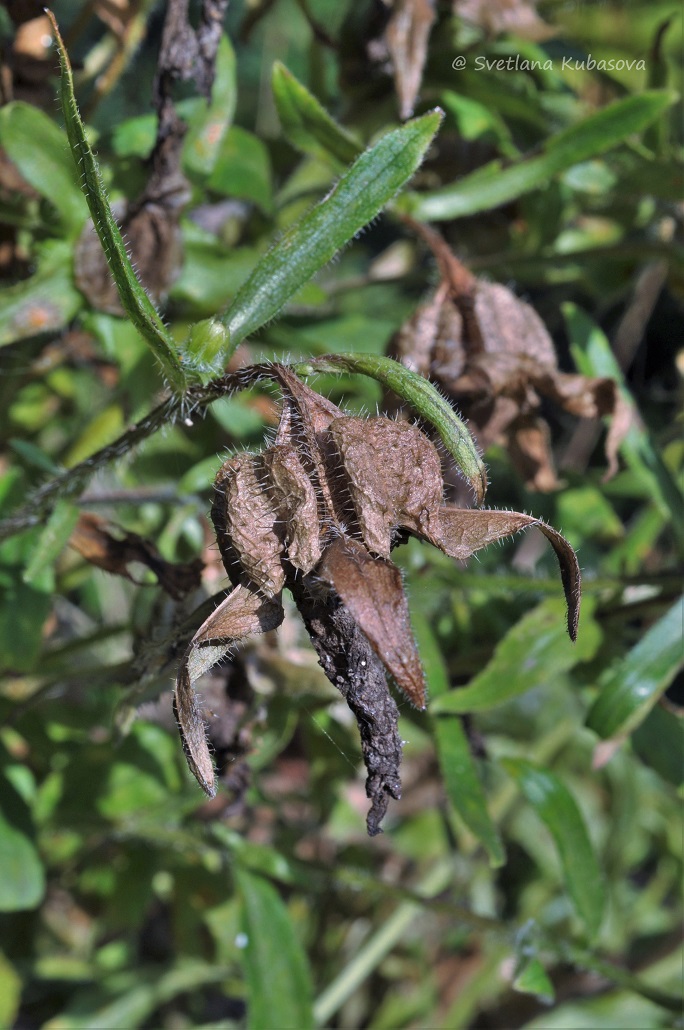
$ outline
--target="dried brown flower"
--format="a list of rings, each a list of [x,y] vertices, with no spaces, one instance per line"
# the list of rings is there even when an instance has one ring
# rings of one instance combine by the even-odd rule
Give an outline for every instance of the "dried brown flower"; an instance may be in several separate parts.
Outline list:
[[[283,617],[281,593],[285,586],[292,592],[327,677],[341,691],[359,723],[368,778],[366,787],[372,806],[367,825],[370,834],[378,832],[390,797],[399,798],[401,745],[397,730],[397,709],[387,687],[387,672],[414,706],[426,707],[426,684],[411,628],[400,571],[390,560],[390,550],[410,534],[428,541],[455,558],[465,559],[489,543],[536,524],[548,538],[558,555],[568,606],[568,629],[574,640],[579,612],[580,575],[574,551],[558,532],[530,516],[514,512],[456,508],[444,504],[440,457],[426,434],[415,425],[386,418],[352,418],[308,387],[286,367],[274,364],[269,372],[278,382],[284,398],[275,444],[260,454],[241,454],[228,460],[218,472],[212,516],[223,561],[234,588],[195,634],[183,659],[176,687],[176,712],[186,754],[193,773],[210,797],[215,793],[214,771],[193,686],[195,680],[247,636],[278,627]]]

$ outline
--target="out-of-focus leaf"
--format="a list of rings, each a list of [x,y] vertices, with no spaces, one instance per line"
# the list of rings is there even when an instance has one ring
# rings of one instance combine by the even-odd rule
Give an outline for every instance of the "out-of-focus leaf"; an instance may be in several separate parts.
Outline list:
[[[676,100],[676,95],[666,91],[647,91],[617,101],[549,139],[540,155],[526,158],[505,169],[498,160],[442,189],[420,195],[408,195],[398,202],[400,209],[423,221],[444,220],[461,217],[497,207],[542,186],[553,176],[574,165],[600,154],[646,128]]]
[[[67,501],[61,500],[57,503],[40,535],[23,575],[24,582],[30,585],[35,580],[36,576],[43,573],[45,568],[51,566],[59,556],[66,545],[78,518],[78,507]]]
[[[635,647],[619,662],[609,670],[600,683],[600,694],[587,715],[587,726],[604,739],[626,736],[642,722],[684,663],[683,631],[684,601],[683,596],[653,625]]]
[[[243,952],[248,1001],[248,1024],[251,1030],[273,1030],[276,1026],[280,1030],[305,1030],[314,1026],[312,1007],[312,988],[308,963],[300,942],[296,935],[288,912],[273,885],[261,877],[239,867],[236,871],[236,880],[241,899],[245,940]]]
[[[507,156],[512,157],[517,156],[519,152],[512,142],[510,130],[498,113],[489,106],[464,95],[447,90],[442,93],[442,100],[447,110],[453,117],[463,138],[470,140],[478,139],[486,134],[490,134],[494,136],[501,152]]]
[[[460,719],[456,717],[437,716],[433,721],[436,747],[448,797],[465,824],[486,849],[492,867],[501,866],[505,860],[504,849],[498,832],[488,812],[485,793],[477,771],[468,740]]]
[[[684,498],[678,486],[634,409],[634,403],[625,386],[623,374],[606,336],[587,314],[574,304],[566,303],[561,306],[568,330],[571,352],[579,371],[585,375],[610,377],[620,384],[624,402],[634,413],[630,424],[619,448],[627,463],[643,482],[648,495],[654,499],[662,513],[671,519],[675,531],[684,539],[680,514]]]
[[[214,81],[209,106],[189,121],[189,130],[184,141],[183,152],[183,166],[188,172],[203,176],[211,174],[224,139],[225,135],[233,120],[237,98],[235,53],[229,38],[224,34],[221,38],[217,52]]]
[[[548,1004],[552,1003],[555,997],[555,992],[552,984],[544,967],[538,958],[532,956],[522,964],[513,981],[513,988],[520,992],[535,995],[542,1001]]]
[[[3,289],[0,299],[0,347],[43,333],[54,332],[64,327],[83,304],[82,296],[73,284],[72,261],[72,248],[67,242],[50,240],[41,245],[36,270],[31,277]]]
[[[123,427],[123,413],[121,407],[117,404],[112,404],[94,416],[72,445],[64,460],[64,465],[69,468],[84,460],[101,448],[114,440],[119,434]]]
[[[361,150],[358,140],[331,117],[318,101],[281,62],[276,62],[273,67],[272,86],[276,107],[284,134],[290,143],[302,152],[327,161],[332,160],[335,166],[346,165],[355,160]]]
[[[14,1027],[22,992],[22,980],[18,973],[4,955],[0,952],[0,1026]]]
[[[187,387],[186,374],[180,364],[174,341],[157,311],[137,278],[117,224],[112,213],[95,158],[86,135],[75,98],[72,72],[67,53],[54,16],[48,11],[60,60],[61,78],[61,98],[67,133],[74,162],[83,174],[84,192],[93,222],[118,289],[123,308],[159,361],[167,378],[177,391],[182,391]]]
[[[87,206],[78,184],[77,176],[64,134],[46,114],[38,108],[20,101],[5,105],[0,112],[0,143],[27,181],[56,208],[65,227],[70,235],[75,235],[82,226],[87,216]]]
[[[260,261],[223,318],[234,346],[274,317],[287,301],[359,231],[380,212],[418,168],[443,116],[438,109],[388,133],[361,155],[342,177],[332,192],[286,233]]]
[[[265,145],[257,136],[238,126],[233,126],[226,133],[214,163],[213,170],[207,184],[209,189],[220,194],[254,202],[267,214],[271,213],[273,207],[272,186],[272,176],[269,153]]]
[[[0,787],[0,912],[18,911],[35,908],[42,900],[45,890],[45,880],[43,866],[32,839],[30,815],[26,804],[8,778],[2,774]]]
[[[574,798],[565,785],[555,774],[521,759],[503,759],[501,764],[516,781],[522,793],[552,835],[560,858],[567,890],[577,912],[584,923],[589,937],[594,939],[602,923],[605,895],[602,874],[591,844],[582,815]]]
[[[684,783],[684,764],[682,760],[684,753],[684,719],[657,704],[633,733],[631,737],[632,748],[646,764],[658,772],[663,779],[679,787]]]
[[[42,648],[41,630],[53,604],[50,594],[45,591],[46,581],[37,582],[38,576],[34,577],[33,585],[26,584],[22,577],[22,570],[18,567],[0,567],[0,592],[2,596],[2,617],[0,621],[0,667],[17,672],[27,672],[33,668]]]
[[[226,969],[198,961],[182,959],[169,971],[160,976],[158,971],[143,967],[133,975],[115,976],[98,991],[74,1006],[75,1012],[67,1011],[44,1023],[45,1030],[110,1030],[121,1027],[138,1027],[143,1025],[156,1008],[169,1002],[179,994],[196,991],[207,985],[220,983],[226,976]]]
[[[555,598],[548,598],[525,616],[511,629],[497,646],[493,657],[484,669],[472,679],[467,687],[455,690],[437,699],[432,706],[433,713],[451,712],[460,713],[489,709],[509,699],[556,678],[580,662],[589,660],[595,654],[601,639],[601,632],[592,617],[596,602],[594,598],[587,596],[578,641],[573,644],[566,635],[564,623],[562,602]]]

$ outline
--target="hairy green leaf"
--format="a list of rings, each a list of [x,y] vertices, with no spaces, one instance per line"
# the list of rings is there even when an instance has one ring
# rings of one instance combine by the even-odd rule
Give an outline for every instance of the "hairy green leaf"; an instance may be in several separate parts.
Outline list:
[[[420,164],[442,118],[441,111],[435,110],[388,133],[361,155],[342,177],[330,194],[285,234],[260,261],[222,318],[229,331],[233,347],[274,317],[288,300],[358,232],[374,218],[414,173]]]

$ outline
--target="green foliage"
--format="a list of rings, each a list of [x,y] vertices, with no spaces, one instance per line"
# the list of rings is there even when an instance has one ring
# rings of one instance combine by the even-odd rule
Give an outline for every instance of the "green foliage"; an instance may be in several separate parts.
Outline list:
[[[393,79],[367,57],[369,4],[278,3],[229,12],[210,100],[185,95],[176,106],[189,125],[180,156],[191,197],[178,222],[183,258],[158,311],[140,285],[112,212],[112,202],[139,197],[157,124],[148,107],[154,47],[122,48],[106,96],[94,77],[117,44],[73,5],[60,5],[77,74],[62,60],[65,133],[50,97],[24,93],[0,110],[0,162],[1,273],[0,685],[0,1025],[60,1028],[404,1026],[667,1027],[679,1013],[681,892],[681,623],[682,467],[675,340],[681,337],[684,267],[679,210],[682,139],[674,87],[675,35],[667,4],[635,4],[618,20],[616,4],[539,7],[557,31],[542,44],[469,23],[441,8],[431,36],[414,120],[399,124]],[[366,838],[360,740],[339,695],[325,679],[287,597],[285,623],[201,680],[222,786],[208,802],[186,772],[168,690],[187,643],[212,608],[210,595],[227,586],[207,527],[213,479],[226,453],[257,450],[275,423],[273,387],[260,383],[229,396],[213,377],[265,358],[292,362],[318,391],[355,414],[404,398],[435,431],[480,494],[487,468],[490,507],[527,511],[564,531],[581,556],[585,595],[577,642],[568,640],[553,555],[535,547],[536,532],[482,552],[467,568],[415,539],[397,551],[430,696],[426,713],[401,707],[403,798],[391,804],[383,837]],[[616,476],[606,481],[601,422],[583,426],[549,401],[544,410],[563,484],[543,495],[524,486],[500,440],[480,456],[460,415],[419,376],[388,361],[385,347],[436,282],[434,267],[401,218],[435,220],[464,265],[527,298],[543,316],[565,372],[618,380],[625,422]],[[126,314],[97,306],[76,267],[89,207],[111,263]],[[649,55],[647,72],[562,71],[562,55],[591,52],[596,59]],[[494,61],[512,54],[554,63],[552,71],[474,70],[477,55]],[[174,594],[163,588],[164,574],[182,575],[198,557],[206,563],[201,587]],[[142,4],[131,32],[159,31],[152,4]],[[84,512],[102,535],[87,537]]]

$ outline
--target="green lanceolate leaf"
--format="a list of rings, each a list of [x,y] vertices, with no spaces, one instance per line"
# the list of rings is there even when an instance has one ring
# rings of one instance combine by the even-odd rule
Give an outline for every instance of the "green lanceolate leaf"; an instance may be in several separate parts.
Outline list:
[[[346,165],[355,160],[362,149],[357,140],[331,117],[318,101],[288,70],[282,63],[276,62],[273,67],[272,86],[276,107],[285,138],[296,148],[309,155],[339,164]]]
[[[562,781],[553,773],[521,759],[504,759],[501,764],[517,783],[523,795],[552,835],[559,855],[568,893],[591,938],[595,937],[602,922],[605,899],[603,879],[582,815],[574,798]]]
[[[316,372],[351,372],[364,374],[375,379],[408,403],[435,428],[448,451],[455,460],[458,468],[474,490],[478,503],[483,501],[487,486],[486,472],[468,428],[452,406],[426,378],[405,368],[402,364],[390,358],[375,355],[342,353],[327,356],[293,366],[298,375],[310,375]]]
[[[642,639],[618,665],[609,670],[602,684],[599,696],[587,715],[587,725],[604,739],[625,736],[641,723],[684,664],[683,632],[684,598],[680,598],[648,631]]]
[[[29,104],[18,101],[6,105],[0,111],[0,144],[17,167],[26,181],[55,207],[64,226],[73,237],[77,234],[87,217],[87,206],[78,184],[74,166],[64,140],[63,134],[55,124],[44,112]]]
[[[418,168],[442,118],[441,111],[435,110],[388,133],[361,155],[342,177],[330,194],[289,230],[259,262],[222,319],[229,331],[232,348],[275,316],[289,299],[352,238],[380,212]]]
[[[275,888],[270,882],[242,868],[237,868],[236,879],[241,900],[244,937],[243,955],[247,991],[248,1023],[250,1030],[271,1030],[276,1027],[286,1030],[306,1030],[314,1025],[312,1009],[312,988],[308,964],[300,942],[295,934],[288,911]]]
[[[49,11],[59,56],[61,73],[61,98],[67,133],[73,157],[84,178],[84,191],[93,222],[103,247],[125,311],[158,359],[166,376],[176,392],[182,392],[188,387],[186,376],[177,355],[174,342],[150,299],[136,277],[119,229],[110,208],[95,158],[86,136],[76,102],[70,63],[54,17]]]
[[[502,865],[505,860],[503,846],[498,832],[488,812],[485,795],[461,720],[457,717],[436,717],[433,722],[437,752],[449,799],[465,824],[486,849],[493,868]]]
[[[580,662],[590,659],[598,648],[601,637],[600,630],[591,616],[597,600],[587,596],[577,643],[573,643],[566,634],[563,619],[563,602],[555,598],[548,598],[525,616],[511,629],[497,646],[493,657],[484,669],[472,679],[467,687],[452,691],[436,699],[431,708],[434,714],[444,712],[461,713],[490,709],[531,689],[553,680]]]
[[[421,195],[408,195],[397,206],[419,220],[430,221],[457,218],[498,207],[546,184],[550,178],[572,166],[606,151],[649,126],[676,100],[676,94],[664,91],[648,91],[619,100],[549,139],[538,156],[528,157],[504,169],[500,160],[491,162],[481,169],[439,190]]]

